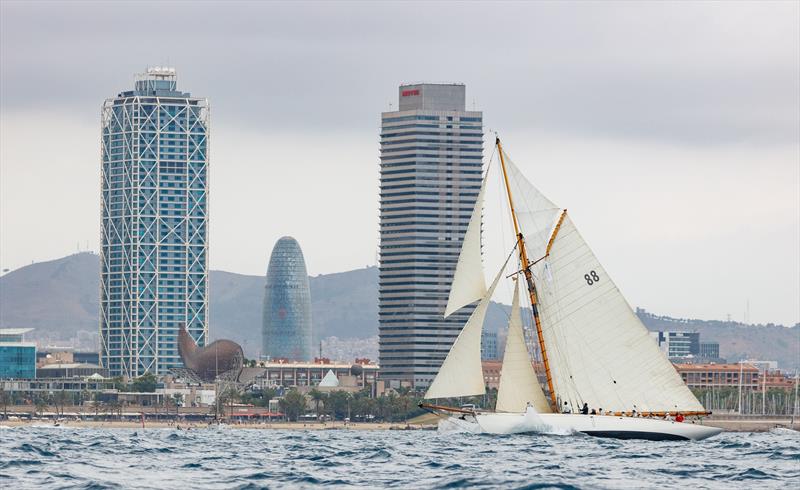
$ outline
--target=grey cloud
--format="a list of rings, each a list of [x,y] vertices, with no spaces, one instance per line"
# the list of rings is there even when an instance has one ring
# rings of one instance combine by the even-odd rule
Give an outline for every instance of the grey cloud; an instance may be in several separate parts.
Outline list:
[[[530,3],[303,3],[43,3],[4,3],[2,9],[2,108],[9,112],[40,106],[95,118],[101,100],[129,87],[134,73],[149,64],[171,63],[179,68],[181,87],[211,99],[216,123],[312,131],[346,127],[365,130],[377,126],[377,112],[388,108],[399,82],[411,80],[456,80],[468,83],[468,95],[497,127],[541,129],[586,136],[659,140],[692,144],[713,144],[741,141],[769,144],[797,142],[799,97],[797,3]]]

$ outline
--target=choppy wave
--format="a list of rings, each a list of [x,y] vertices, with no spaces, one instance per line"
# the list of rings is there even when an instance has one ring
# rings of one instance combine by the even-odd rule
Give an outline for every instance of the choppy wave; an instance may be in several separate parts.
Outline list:
[[[575,436],[533,435],[494,436],[461,432],[405,431],[358,431],[208,430],[178,431],[170,429],[76,429],[31,426],[4,430],[0,436],[0,486],[11,488],[267,488],[306,488],[314,486],[384,488],[616,488],[773,488],[796,487],[800,479],[800,452],[795,434],[782,431],[763,433],[728,433],[700,442],[618,441]]]

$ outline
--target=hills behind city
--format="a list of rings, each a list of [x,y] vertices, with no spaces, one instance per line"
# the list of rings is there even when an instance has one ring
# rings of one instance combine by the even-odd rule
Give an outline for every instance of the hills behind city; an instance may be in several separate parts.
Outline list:
[[[98,330],[99,280],[99,258],[95,254],[84,252],[50,261],[32,264],[0,276],[0,327],[30,327],[35,329],[29,337],[42,343],[60,345],[75,341],[84,346],[93,344]],[[378,311],[377,305],[378,273],[376,266],[310,277],[313,325],[316,345],[322,339],[324,356],[344,358],[359,356],[377,359]],[[779,325],[748,325],[731,321],[680,319],[649,313],[641,309],[637,312],[649,330],[678,330],[699,332],[702,340],[720,342],[720,356],[734,362],[744,358],[776,360],[783,369],[797,369],[800,364],[797,354],[800,350],[800,324],[789,328]],[[261,348],[262,305],[266,277],[211,270],[209,289],[210,334],[212,339],[227,338],[240,343],[248,357],[255,357]],[[504,329],[509,307],[498,303],[491,303],[485,328],[496,331]]]

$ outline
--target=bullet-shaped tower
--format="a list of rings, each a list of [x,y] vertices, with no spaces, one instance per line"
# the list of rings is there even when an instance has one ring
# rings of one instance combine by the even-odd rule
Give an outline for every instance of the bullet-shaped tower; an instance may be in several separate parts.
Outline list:
[[[284,358],[291,360],[308,361],[313,357],[310,293],[308,277],[303,255],[298,242],[292,237],[285,236],[279,239],[273,248],[268,268],[263,306],[262,345],[262,356],[273,359]]]

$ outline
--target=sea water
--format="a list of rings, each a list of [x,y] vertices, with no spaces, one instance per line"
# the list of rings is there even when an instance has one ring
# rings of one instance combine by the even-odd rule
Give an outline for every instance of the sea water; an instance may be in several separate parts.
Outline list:
[[[161,429],[117,429],[42,427],[27,427],[0,429],[0,488],[305,488],[317,486],[347,488],[631,488],[800,488],[800,434],[793,431],[758,433],[725,433],[701,442],[622,441],[585,436],[529,435],[497,436],[429,431],[269,430],[221,428],[189,430]]]

